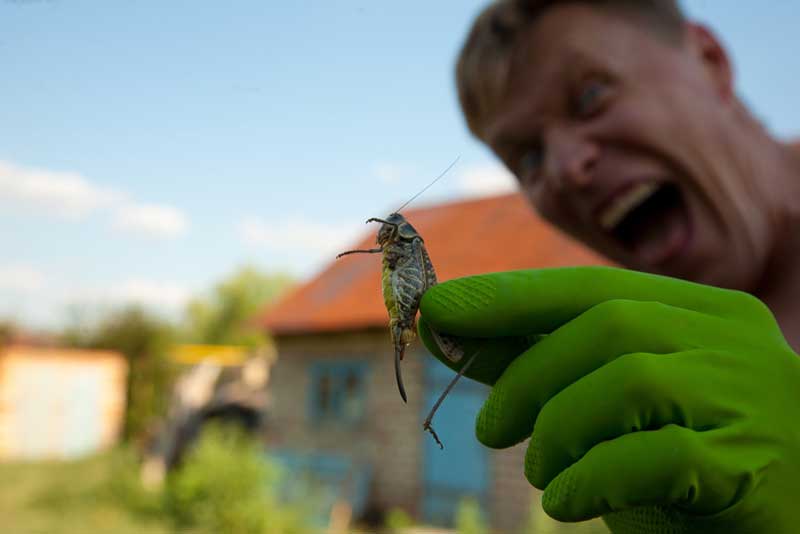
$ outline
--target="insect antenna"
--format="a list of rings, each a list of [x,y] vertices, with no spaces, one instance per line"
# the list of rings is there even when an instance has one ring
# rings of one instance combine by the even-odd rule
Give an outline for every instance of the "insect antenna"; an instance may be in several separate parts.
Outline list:
[[[429,184],[396,210],[392,213],[398,213],[407,206],[438,181],[447,174],[450,169],[460,160],[460,154],[440,175],[431,182]]]

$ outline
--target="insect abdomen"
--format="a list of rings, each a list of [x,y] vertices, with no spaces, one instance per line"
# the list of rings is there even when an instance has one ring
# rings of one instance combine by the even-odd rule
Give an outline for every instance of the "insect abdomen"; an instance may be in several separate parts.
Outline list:
[[[390,320],[395,319],[399,316],[396,299],[394,293],[391,280],[392,270],[388,266],[385,257],[383,261],[382,278],[382,290],[385,306],[388,312]]]

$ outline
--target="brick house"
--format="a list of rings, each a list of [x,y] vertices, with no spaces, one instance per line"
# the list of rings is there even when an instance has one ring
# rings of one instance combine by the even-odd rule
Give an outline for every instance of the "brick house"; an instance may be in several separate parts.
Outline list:
[[[446,448],[442,451],[422,428],[424,417],[454,373],[431,357],[417,340],[408,349],[402,366],[409,402],[404,405],[395,386],[392,349],[387,327],[388,319],[381,295],[381,263],[379,255],[356,255],[333,261],[309,282],[290,293],[260,319],[260,324],[275,337],[279,357],[272,370],[271,389],[272,402],[266,438],[270,449],[313,469],[346,471],[345,497],[352,502],[355,515],[368,509],[400,507],[422,522],[448,526],[462,497],[478,498],[493,528],[506,532],[523,525],[530,511],[534,492],[523,476],[524,444],[500,452],[485,448],[474,438],[474,419],[488,392],[488,387],[463,379],[444,401],[433,423]],[[608,263],[553,229],[535,215],[520,194],[511,194],[407,210],[403,213],[423,237],[440,281],[473,274],[527,268]],[[355,248],[373,248],[377,228],[374,224]]]

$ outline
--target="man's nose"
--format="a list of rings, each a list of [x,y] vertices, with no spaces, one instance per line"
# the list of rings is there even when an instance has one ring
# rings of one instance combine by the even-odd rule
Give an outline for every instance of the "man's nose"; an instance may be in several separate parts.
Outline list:
[[[564,128],[555,128],[548,132],[546,141],[547,145],[545,167],[545,178],[549,184],[557,189],[586,187],[592,182],[594,170],[599,154],[598,145],[573,130]]]

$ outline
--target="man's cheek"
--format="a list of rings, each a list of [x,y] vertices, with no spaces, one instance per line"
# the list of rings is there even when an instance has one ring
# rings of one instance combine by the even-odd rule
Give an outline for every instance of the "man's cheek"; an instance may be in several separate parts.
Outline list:
[[[583,227],[580,220],[577,215],[572,212],[567,205],[554,195],[550,195],[545,192],[543,187],[536,189],[530,188],[526,189],[527,197],[537,213],[547,222],[568,233],[577,237],[580,235],[588,235],[587,229]]]

